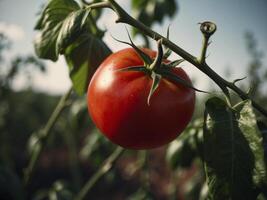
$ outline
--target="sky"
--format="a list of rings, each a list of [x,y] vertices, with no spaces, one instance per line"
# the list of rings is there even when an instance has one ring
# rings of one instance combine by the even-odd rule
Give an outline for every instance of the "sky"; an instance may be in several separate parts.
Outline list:
[[[170,39],[178,45],[197,57],[200,53],[202,41],[202,36],[199,30],[198,22],[209,21],[215,22],[217,26],[217,30],[212,38],[212,43],[209,48],[207,62],[214,70],[223,76],[227,67],[231,70],[231,77],[225,77],[230,80],[246,76],[246,68],[250,58],[247,52],[244,37],[245,32],[249,31],[253,33],[259,45],[259,49],[266,55],[267,55],[267,25],[266,21],[267,17],[267,0],[201,0],[178,0],[179,11],[173,19],[166,19],[163,24],[157,24],[152,28],[165,36],[168,25],[170,25]],[[33,28],[37,19],[37,14],[40,10],[40,7],[47,1],[43,0],[0,0],[0,31],[4,32],[13,42],[13,47],[11,52],[7,55],[7,59],[14,55],[25,55],[34,53],[33,42],[36,33]],[[46,74],[35,73],[33,79],[33,88],[37,90],[54,94],[60,94],[65,92],[69,88],[71,84],[68,73],[68,68],[63,58],[61,58],[55,63],[50,61],[46,61],[48,69]],[[105,11],[99,23],[100,27],[105,27],[108,31],[104,39],[113,51],[116,51],[126,47],[124,44],[120,44],[112,39],[110,35],[123,40],[127,40],[127,35],[123,24],[115,24],[116,15],[109,11]],[[180,66],[182,66],[187,73],[196,80],[195,87],[206,90],[211,84],[210,79],[204,75],[193,66],[185,62]],[[20,75],[14,83],[14,87],[19,90],[25,87],[26,78]],[[130,12],[130,0],[119,0],[123,8]],[[264,59],[265,66],[267,66],[267,56]],[[172,55],[172,60],[180,57]],[[140,42],[137,37],[136,43]]]

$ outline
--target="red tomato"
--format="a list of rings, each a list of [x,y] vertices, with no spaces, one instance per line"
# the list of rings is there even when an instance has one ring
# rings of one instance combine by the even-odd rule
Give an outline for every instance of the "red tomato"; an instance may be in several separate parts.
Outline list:
[[[195,91],[178,83],[175,83],[164,78],[162,78],[158,87],[150,99],[150,105],[147,104],[147,100],[152,83],[152,79],[143,72],[133,71],[123,71],[117,70],[132,66],[142,66],[143,62],[133,48],[127,48],[110,55],[100,66],[92,78],[88,88],[87,99],[89,112],[94,122],[103,134],[113,142],[125,148],[136,149],[144,149],[155,148],[170,142],[178,136],[184,129],[191,119],[194,110],[195,98]],[[173,72],[191,84],[191,82],[184,70],[180,68],[174,68]],[[143,49],[144,52],[153,58],[156,56],[156,52],[148,49]]]

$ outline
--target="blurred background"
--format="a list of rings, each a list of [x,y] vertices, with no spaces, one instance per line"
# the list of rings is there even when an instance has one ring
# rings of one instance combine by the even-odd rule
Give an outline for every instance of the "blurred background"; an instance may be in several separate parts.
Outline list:
[[[37,165],[36,172],[26,192],[22,188],[22,176],[29,160],[29,138],[46,124],[59,99],[71,86],[67,64],[62,56],[57,62],[41,60],[36,57],[34,52],[33,41],[37,33],[34,29],[38,14],[47,2],[43,0],[0,0],[0,195],[4,199],[32,199],[71,199],[98,169],[106,158],[113,152],[116,147],[104,138],[95,127],[88,116],[85,97],[78,97],[75,93],[71,94],[70,105],[65,109],[53,128],[52,133]],[[198,22],[211,21],[217,23],[217,31],[212,38],[212,42],[208,50],[207,63],[217,72],[228,80],[249,77],[239,84],[245,90],[252,90],[252,94],[262,105],[267,105],[267,89],[266,85],[267,75],[267,23],[267,2],[263,0],[252,1],[248,0],[222,1],[217,0],[185,1],[169,1],[166,5],[170,4],[175,5],[168,11],[164,10],[162,19],[158,19],[153,2],[164,3],[155,0],[145,4],[144,11],[151,17],[150,26],[159,33],[165,35],[170,25],[170,40],[194,55],[199,56],[202,42],[202,36],[199,30]],[[87,199],[127,199],[131,200],[148,199],[204,199],[207,190],[201,164],[199,152],[202,134],[201,128],[202,106],[207,95],[198,95],[197,108],[192,122],[181,137],[164,147],[147,151],[133,151],[127,150],[116,162],[114,167],[102,178],[97,182],[87,195]],[[128,40],[125,25],[115,24],[116,16],[110,11],[104,11],[98,23],[100,28],[108,30],[103,39],[113,52],[128,46],[115,41],[111,36],[124,40]],[[215,85],[204,75],[185,61],[181,66],[190,74],[197,88],[205,90],[213,90],[216,94],[220,95]],[[133,1],[117,0],[126,11],[142,20],[141,11],[131,6]],[[137,44],[144,44],[144,39],[138,34],[134,39]],[[154,41],[149,41],[150,48],[155,48]],[[178,57],[173,54],[170,58],[174,59]]]

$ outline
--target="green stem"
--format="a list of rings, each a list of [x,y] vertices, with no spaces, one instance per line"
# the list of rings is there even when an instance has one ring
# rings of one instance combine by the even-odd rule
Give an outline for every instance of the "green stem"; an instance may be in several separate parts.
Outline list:
[[[214,81],[222,90],[226,95],[227,96],[229,96],[229,93],[228,88],[229,88],[238,94],[243,100],[246,99],[250,99],[252,103],[253,106],[265,116],[267,117],[267,110],[260,105],[252,99],[244,92],[239,88],[230,82],[229,82],[224,79],[214,71],[204,62],[201,63],[198,59],[178,46],[174,43],[163,36],[152,30],[139,21],[136,20],[129,15],[122,7],[113,0],[109,0],[107,1],[111,4],[108,6],[104,6],[107,7],[112,8],[116,13],[118,17],[117,21],[115,22],[120,23],[125,23],[130,25],[140,30],[146,35],[156,40],[162,39],[162,44],[166,46],[178,55],[180,56],[196,67],[201,71],[204,73]]]
[[[72,88],[70,88],[67,93],[63,96],[61,98],[55,109],[49,119],[44,128],[39,131],[37,136],[39,140],[40,143],[39,144],[34,150],[32,154],[28,165],[26,169],[25,168],[24,181],[25,186],[29,183],[36,169],[37,163],[43,150],[47,143],[47,141],[51,134],[51,130],[64,109],[67,105],[67,101],[72,91]]]
[[[148,66],[149,70],[151,70],[152,71],[160,67],[160,66],[162,62],[163,56],[162,41],[163,40],[159,40],[158,42],[157,40],[157,47],[158,49],[156,57],[149,67]]]
[[[93,175],[86,183],[78,194],[74,199],[76,200],[80,200],[85,199],[86,196],[91,189],[102,176],[103,176],[112,168],[113,164],[120,156],[124,151],[124,149],[118,146],[110,156],[104,161],[102,165],[98,170],[97,172],[93,174]]]
[[[106,0],[106,1],[89,5],[88,8],[111,8],[117,14],[118,18],[116,21],[118,23],[124,23],[132,26],[142,31],[146,35],[156,40],[162,39],[162,44],[166,46],[178,55],[196,67],[204,73],[214,81],[222,90],[228,97],[229,95],[228,87],[229,88],[239,95],[243,99],[250,99],[254,107],[266,117],[267,117],[267,110],[260,105],[251,98],[244,92],[239,88],[230,82],[229,82],[224,79],[214,71],[204,62],[201,63],[197,58],[181,48],[174,43],[163,36],[152,30],[139,21],[136,20],[127,13],[116,1],[112,0]]]
[[[204,63],[205,63],[206,58],[206,54],[209,42],[209,37],[208,37],[204,35],[203,36],[203,41],[201,53],[199,60],[199,63],[203,64]]]

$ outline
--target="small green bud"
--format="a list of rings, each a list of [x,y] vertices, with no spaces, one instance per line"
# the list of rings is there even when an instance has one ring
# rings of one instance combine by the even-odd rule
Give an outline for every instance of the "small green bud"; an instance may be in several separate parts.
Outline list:
[[[205,37],[211,37],[209,36],[213,35],[217,28],[215,23],[208,21],[204,22],[199,24],[201,24],[200,27],[201,32],[203,33]]]

